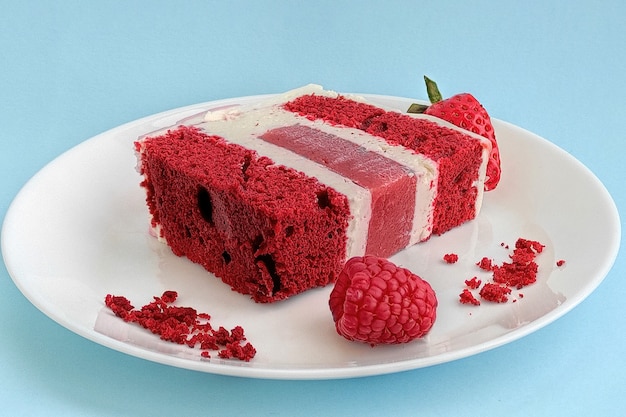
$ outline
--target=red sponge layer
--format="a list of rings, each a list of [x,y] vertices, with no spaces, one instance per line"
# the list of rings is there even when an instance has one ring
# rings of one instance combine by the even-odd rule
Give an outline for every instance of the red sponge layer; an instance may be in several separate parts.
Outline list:
[[[268,157],[260,157],[254,151],[226,142],[222,138],[205,134],[196,128],[182,126],[163,135],[136,144],[137,151],[142,152],[141,169],[145,179],[142,184],[147,189],[147,203],[153,218],[153,227],[160,223],[162,236],[176,255],[185,256],[215,274],[237,291],[251,295],[257,302],[270,302],[283,299],[313,287],[326,285],[336,279],[345,261],[349,207],[346,197],[316,180],[292,169],[276,165]]]

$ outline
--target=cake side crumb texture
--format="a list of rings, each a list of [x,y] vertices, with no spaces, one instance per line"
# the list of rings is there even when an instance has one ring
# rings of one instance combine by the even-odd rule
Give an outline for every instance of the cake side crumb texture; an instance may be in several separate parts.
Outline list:
[[[274,164],[269,158],[259,156],[253,151],[228,143],[222,138],[206,134],[194,127],[181,126],[163,135],[144,139],[137,147],[141,153],[140,171],[144,176],[148,207],[153,218],[153,225],[160,224],[161,234],[176,255],[185,256],[213,273],[238,292],[249,294],[257,302],[269,302],[280,300],[314,287],[323,286],[335,280],[345,260],[347,219],[350,213],[346,197],[295,170]]]

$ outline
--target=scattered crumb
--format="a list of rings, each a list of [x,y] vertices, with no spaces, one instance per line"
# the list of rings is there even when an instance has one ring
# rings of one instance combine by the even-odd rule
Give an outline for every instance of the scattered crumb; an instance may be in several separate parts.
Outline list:
[[[450,254],[446,254],[443,256],[443,260],[449,264],[456,263],[458,260],[459,259],[457,254],[451,253]]]
[[[468,289],[464,289],[462,293],[459,295],[461,304],[465,304],[480,305],[480,301],[474,297],[474,295]]]
[[[479,267],[480,268],[487,271],[491,271],[492,269],[492,260],[486,257],[483,257],[477,264]]]
[[[257,350],[249,343],[245,343],[244,329],[238,325],[230,331],[221,326],[217,329],[213,328],[209,321],[211,317],[205,313],[199,313],[191,307],[181,307],[171,305],[179,295],[174,291],[165,291],[161,297],[153,297],[154,301],[144,306],[140,309],[135,309],[128,299],[122,296],[106,295],[105,304],[117,316],[127,322],[136,323],[155,334],[159,335],[162,340],[182,345],[186,345],[191,348],[199,346],[202,351],[200,355],[204,358],[211,358],[209,350],[217,350],[219,358],[234,358],[248,362],[255,356]]]
[[[465,280],[465,285],[471,289],[475,289],[479,288],[482,282],[482,281],[475,276],[474,277],[468,280]]]
[[[520,238],[516,241],[513,252],[509,257],[512,262],[504,262],[500,265],[494,264],[493,260],[485,256],[476,264],[481,270],[492,272],[492,282],[488,282],[483,285],[479,292],[480,297],[486,301],[501,303],[507,302],[513,289],[519,289],[536,282],[538,270],[538,264],[534,261],[538,254],[542,253],[545,246],[537,241]],[[482,282],[476,277],[464,281],[467,286],[460,295],[460,302],[464,304],[470,304],[479,305],[471,300],[478,301],[471,291],[479,288]],[[517,299],[513,299],[512,303],[523,298],[525,294],[519,293]],[[565,261],[559,259],[556,266],[562,266]],[[508,245],[503,242],[499,245],[508,249]]]
[[[508,301],[508,296],[511,292],[510,288],[506,286],[493,283],[486,283],[481,289],[479,294],[484,300],[499,303],[504,303]]]
[[[536,281],[538,266],[534,260],[538,254],[542,252],[544,246],[538,242],[520,238],[516,241],[514,252],[510,257],[513,262],[503,262],[501,266],[497,266],[493,267],[493,278],[494,282],[519,289]]]

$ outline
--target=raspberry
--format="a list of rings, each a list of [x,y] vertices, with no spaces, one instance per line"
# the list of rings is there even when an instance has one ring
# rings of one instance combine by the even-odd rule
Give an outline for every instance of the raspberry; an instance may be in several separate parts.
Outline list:
[[[337,332],[348,340],[362,341],[371,345],[405,343],[425,335],[432,327],[436,318],[437,299],[434,291],[428,283],[406,269],[398,267],[388,260],[372,256],[352,257],[344,266],[330,295],[329,304]]]

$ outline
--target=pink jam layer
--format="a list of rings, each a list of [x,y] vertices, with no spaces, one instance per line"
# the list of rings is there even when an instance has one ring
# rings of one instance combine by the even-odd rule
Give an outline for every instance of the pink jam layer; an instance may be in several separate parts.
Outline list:
[[[294,125],[270,130],[262,135],[261,139],[289,150],[326,167],[370,191],[372,198],[371,209],[372,213],[369,225],[366,253],[384,257],[390,256],[408,245],[414,217],[416,177],[408,168],[382,155],[367,150],[361,146],[332,134],[301,125]]]

